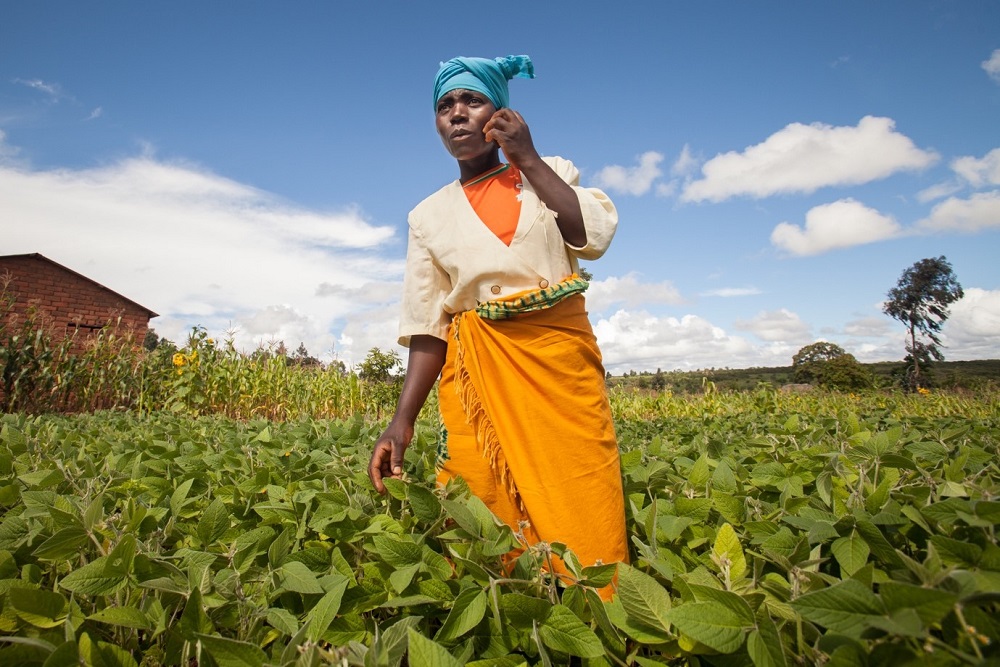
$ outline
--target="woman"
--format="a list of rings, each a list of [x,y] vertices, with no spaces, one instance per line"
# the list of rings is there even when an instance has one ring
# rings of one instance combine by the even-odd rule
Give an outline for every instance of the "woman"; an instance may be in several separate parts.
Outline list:
[[[627,560],[619,455],[604,383],[604,370],[583,302],[587,283],[577,277],[578,259],[594,259],[605,253],[617,226],[617,210],[602,191],[578,187],[579,171],[565,159],[539,157],[524,119],[509,107],[508,81],[515,76],[533,79],[533,66],[527,55],[494,59],[456,58],[442,64],[433,87],[436,127],[446,149],[457,161],[461,177],[421,202],[409,215],[409,237],[399,341],[409,349],[406,377],[394,417],[374,447],[368,475],[381,494],[385,477],[401,478],[404,452],[412,437],[415,419],[440,373],[439,400],[445,430],[438,472],[439,484],[459,475],[495,514],[532,544],[541,541],[566,543],[584,566]],[[509,164],[500,161],[501,148]]]

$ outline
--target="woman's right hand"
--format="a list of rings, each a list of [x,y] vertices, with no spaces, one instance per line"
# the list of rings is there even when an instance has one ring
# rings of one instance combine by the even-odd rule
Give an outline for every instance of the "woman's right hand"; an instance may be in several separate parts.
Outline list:
[[[368,474],[376,491],[381,494],[385,494],[386,490],[383,479],[387,478],[402,479],[404,454],[413,436],[414,429],[413,424],[399,423],[394,419],[379,438],[374,447],[368,467]]]
[[[411,340],[406,373],[396,410],[388,426],[376,442],[368,467],[368,474],[375,489],[382,495],[386,491],[383,480],[387,478],[402,479],[404,454],[413,437],[416,419],[444,364],[447,352],[447,343],[443,340],[427,335],[415,335]]]

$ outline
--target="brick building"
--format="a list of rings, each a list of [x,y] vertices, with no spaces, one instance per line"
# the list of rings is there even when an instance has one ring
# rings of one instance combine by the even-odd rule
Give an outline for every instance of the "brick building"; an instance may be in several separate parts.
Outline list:
[[[150,319],[157,316],[155,312],[78,273],[39,254],[28,254],[0,256],[0,290],[13,297],[13,313],[23,317],[32,306],[42,312],[50,323],[55,337],[76,334],[77,343],[73,347],[81,347],[89,336],[120,319],[120,327],[134,332],[139,342],[145,337]]]

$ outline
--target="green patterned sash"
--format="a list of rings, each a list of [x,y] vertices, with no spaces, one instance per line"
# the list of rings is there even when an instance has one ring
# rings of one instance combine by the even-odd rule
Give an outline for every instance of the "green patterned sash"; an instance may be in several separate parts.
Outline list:
[[[572,295],[582,293],[589,287],[589,282],[581,278],[575,273],[561,282],[538,290],[528,292],[501,299],[480,303],[475,309],[476,314],[482,319],[495,320],[502,320],[521,314],[550,308],[565,298]]]

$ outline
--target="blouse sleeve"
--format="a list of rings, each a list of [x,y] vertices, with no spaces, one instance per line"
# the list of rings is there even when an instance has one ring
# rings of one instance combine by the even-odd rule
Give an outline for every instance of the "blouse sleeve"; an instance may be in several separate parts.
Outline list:
[[[443,308],[443,304],[451,289],[451,282],[449,276],[435,261],[411,225],[408,238],[398,342],[401,346],[409,347],[411,337],[417,335],[430,335],[446,341],[450,318]]]
[[[586,245],[578,247],[567,244],[570,253],[579,259],[590,260],[599,258],[606,252],[617,229],[618,219],[617,211],[612,201],[602,190],[595,188],[584,188],[579,185],[580,176],[579,171],[572,162],[559,157],[546,159],[559,176],[574,189],[579,200],[587,237]]]

